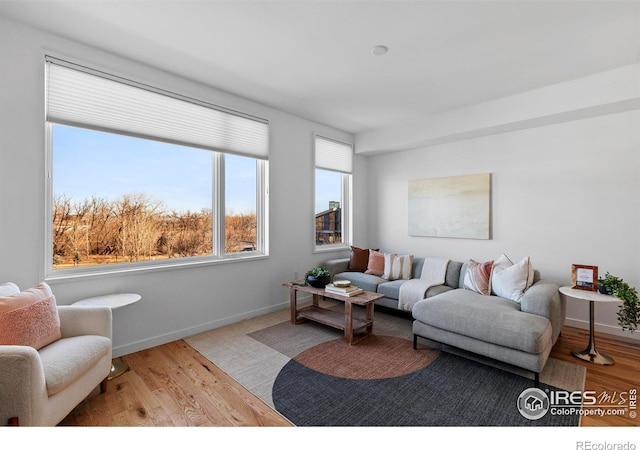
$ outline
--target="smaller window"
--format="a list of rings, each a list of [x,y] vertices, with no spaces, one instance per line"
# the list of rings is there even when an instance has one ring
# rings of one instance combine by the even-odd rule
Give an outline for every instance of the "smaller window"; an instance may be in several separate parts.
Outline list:
[[[350,245],[351,240],[350,231],[352,153],[353,149],[351,145],[318,136],[315,137],[315,216],[314,221],[315,249],[328,249],[336,246],[340,247]]]

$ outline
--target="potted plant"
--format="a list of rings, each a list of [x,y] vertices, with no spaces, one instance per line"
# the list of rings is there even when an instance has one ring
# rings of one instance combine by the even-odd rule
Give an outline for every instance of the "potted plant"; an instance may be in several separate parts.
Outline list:
[[[622,329],[633,333],[640,322],[640,303],[637,290],[622,279],[618,277],[614,276],[607,272],[604,278],[599,278],[599,291],[604,294],[612,295],[620,299],[622,303],[619,308],[618,314],[618,322]]]
[[[601,294],[609,295],[613,295],[613,293],[623,281],[623,280],[618,277],[611,275],[608,271],[605,276],[598,279],[598,289]]]
[[[331,275],[329,271],[325,268],[321,267],[315,267],[308,271],[305,276],[305,280],[310,286],[318,288],[324,288],[331,280]]]

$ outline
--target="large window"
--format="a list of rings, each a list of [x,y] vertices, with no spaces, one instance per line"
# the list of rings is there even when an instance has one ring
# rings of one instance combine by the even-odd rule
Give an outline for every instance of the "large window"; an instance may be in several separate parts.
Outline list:
[[[48,235],[47,274],[105,271],[114,268],[149,266],[240,258],[266,254],[268,125],[265,121],[200,103],[58,60],[47,58],[47,111],[48,149],[50,164],[48,189],[51,224]]]
[[[351,198],[352,146],[320,136],[315,136],[315,217],[314,221],[316,249],[330,249],[336,247],[349,246],[351,239]]]

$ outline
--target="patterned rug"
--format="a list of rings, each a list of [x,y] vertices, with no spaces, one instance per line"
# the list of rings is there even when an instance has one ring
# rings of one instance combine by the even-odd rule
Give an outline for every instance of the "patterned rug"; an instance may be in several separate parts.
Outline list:
[[[532,375],[525,371],[448,348],[444,351],[424,345],[413,351],[410,319],[376,310],[374,335],[353,345],[347,344],[339,330],[311,322],[294,325],[289,322],[289,311],[281,311],[189,337],[186,342],[297,426],[578,426],[580,415],[547,415],[532,421],[518,411],[518,399],[522,392],[533,386]],[[541,376],[541,389],[547,393],[556,390],[576,391],[584,388],[585,370],[580,366],[550,358]]]

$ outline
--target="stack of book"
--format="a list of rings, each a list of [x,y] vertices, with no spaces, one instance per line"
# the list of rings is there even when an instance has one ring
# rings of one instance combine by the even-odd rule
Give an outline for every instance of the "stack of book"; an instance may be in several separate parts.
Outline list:
[[[335,284],[328,284],[325,288],[326,292],[347,296],[349,297],[363,293],[363,289],[353,285],[343,286],[345,287],[337,286],[333,285]]]

